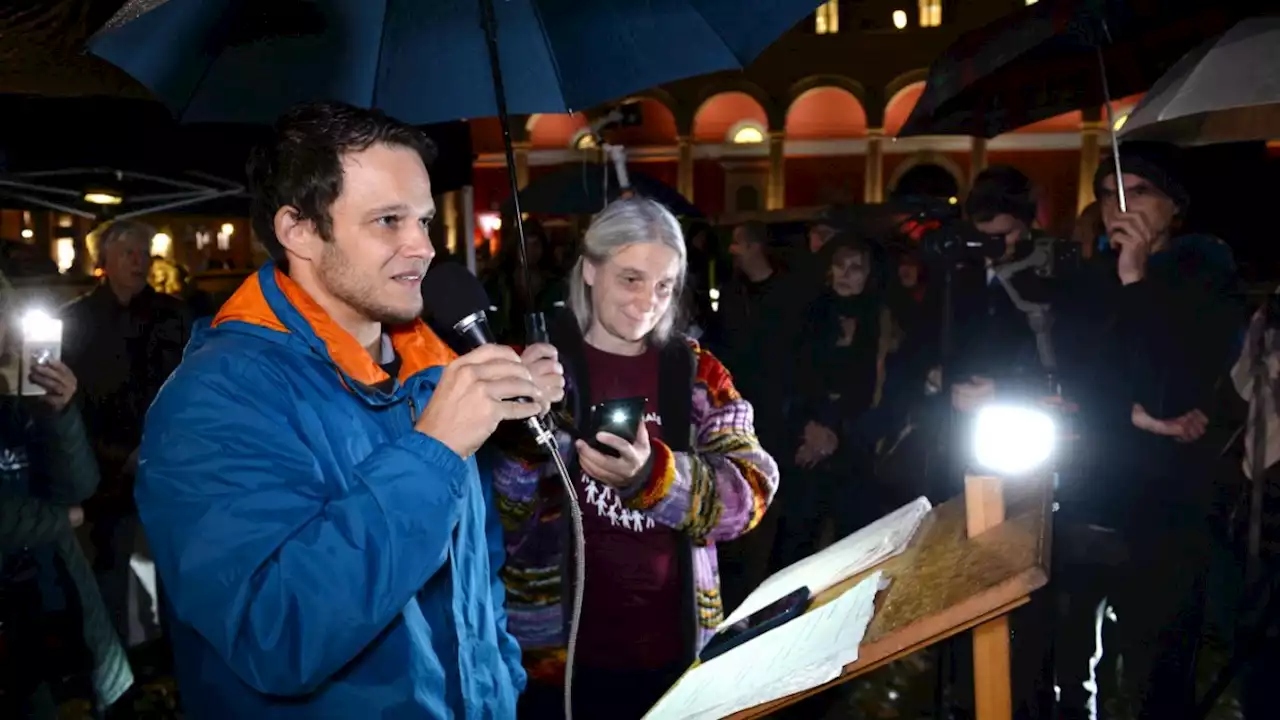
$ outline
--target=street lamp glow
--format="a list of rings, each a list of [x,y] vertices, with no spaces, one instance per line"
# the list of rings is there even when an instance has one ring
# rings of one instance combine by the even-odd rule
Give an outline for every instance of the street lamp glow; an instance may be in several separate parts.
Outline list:
[[[981,468],[1003,475],[1020,475],[1029,473],[1041,467],[1052,455],[1056,446],[1056,423],[1046,411],[1015,405],[993,405],[979,409],[974,425],[974,459]]]
[[[893,23],[896,29],[901,30],[906,28],[908,20],[906,12],[902,10],[895,10],[892,14]]]

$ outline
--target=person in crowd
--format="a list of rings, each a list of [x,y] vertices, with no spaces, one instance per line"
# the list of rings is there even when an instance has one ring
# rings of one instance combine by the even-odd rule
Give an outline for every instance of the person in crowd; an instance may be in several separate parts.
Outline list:
[[[595,217],[585,235],[583,252],[570,276],[569,312],[559,317],[552,338],[564,367],[567,396],[560,423],[560,442],[582,510],[586,541],[584,598],[573,683],[575,717],[635,720],[642,716],[683,672],[723,617],[717,570],[717,544],[752,530],[764,516],[778,485],[778,467],[756,439],[751,405],[740,396],[719,360],[676,332],[673,299],[679,297],[686,273],[684,240],[677,220],[663,206],[649,199],[616,200]],[[509,554],[505,571],[511,632],[520,640],[532,681],[519,709],[522,718],[555,718],[561,714],[569,591],[579,579],[571,571],[566,502],[548,462],[526,453],[511,451],[495,459],[494,484],[504,516]],[[604,432],[593,438],[617,455],[602,452],[581,438],[589,408],[597,402],[632,397],[646,398],[644,421],[633,443]]]
[[[1274,586],[1280,571],[1280,410],[1280,296],[1272,293],[1252,315],[1240,354],[1230,373],[1234,389],[1249,406],[1243,436],[1243,476],[1250,481],[1242,488],[1244,497],[1238,506],[1250,510],[1241,514],[1248,518],[1235,523],[1244,530],[1239,534],[1246,538],[1246,570],[1253,566],[1253,577],[1245,576],[1251,587]],[[1246,720],[1256,720],[1280,716],[1280,702],[1271,686],[1280,668],[1280,642],[1273,631],[1274,620],[1267,617],[1267,604],[1276,602],[1273,590],[1257,602],[1255,611],[1244,617],[1238,625],[1255,635],[1245,642],[1260,641],[1260,646],[1244,668],[1240,707]],[[1252,505],[1255,476],[1263,484],[1258,521],[1256,557],[1249,557],[1255,552],[1251,542],[1254,536]]]
[[[420,131],[377,112],[327,101],[295,107],[276,123],[270,143],[254,151],[249,163],[253,228],[274,260],[249,277],[207,328],[202,328],[148,415],[136,492],[138,508],[165,588],[177,674],[188,718],[512,717],[525,680],[517,644],[507,632],[499,570],[503,560],[502,536],[487,477],[480,476],[473,456],[501,421],[537,415],[559,397],[564,382],[554,361],[524,364],[511,349],[492,344],[458,358],[421,322],[421,282],[435,252],[426,231],[435,211],[427,167],[433,148]]]
[[[873,281],[871,245],[847,231],[830,238],[822,252],[827,268],[827,287],[811,307],[801,333],[798,360],[792,370],[799,388],[790,410],[789,428],[795,439],[787,448],[794,456],[795,473],[780,493],[782,524],[779,535],[779,565],[790,565],[817,550],[826,522],[831,522],[836,541],[893,509],[893,499],[873,483],[870,450],[855,432],[859,418],[876,403],[880,378],[879,370],[887,348],[891,325],[880,290]]]
[[[29,380],[45,392],[41,396],[19,397],[14,387],[0,397],[0,454],[5,459],[0,469],[0,661],[0,717],[48,720],[58,717],[51,685],[70,675],[89,674],[99,714],[120,698],[133,684],[132,670],[103,601],[89,563],[73,531],[85,521],[82,505],[97,488],[100,473],[76,403],[77,377],[63,362],[54,361],[29,367]],[[0,275],[0,344],[9,360],[19,349],[10,321],[16,311],[7,281]],[[63,639],[57,652],[49,642],[51,635]]]
[[[557,303],[563,304],[563,285],[556,273],[554,255],[549,251],[547,235],[541,225],[534,221],[525,221],[525,249],[528,266],[528,290],[526,291],[526,273],[522,270],[519,245],[520,241],[513,222],[506,232],[495,269],[486,282],[486,289],[492,304],[490,311],[491,328],[497,338],[505,342],[518,342],[524,338],[524,318],[531,311],[547,312],[555,307]],[[531,299],[533,307],[527,305]]]
[[[755,430],[762,446],[776,457],[785,457],[796,447],[786,422],[787,407],[794,381],[794,347],[797,333],[789,324],[785,272],[771,255],[768,228],[761,222],[748,222],[734,228],[730,250],[735,270],[721,294],[719,311],[720,331],[715,353],[732,374],[736,388],[755,410]],[[757,529],[742,538],[720,546],[721,576],[726,610],[730,612],[766,577],[777,526],[778,510],[775,504]]]
[[[1004,240],[1004,255],[989,260],[981,289],[974,293],[957,292],[954,307],[955,318],[954,345],[948,370],[955,383],[952,387],[953,404],[957,410],[967,413],[994,396],[997,379],[1006,385],[1035,380],[1048,372],[1057,361],[1042,356],[1031,318],[1014,303],[1013,294],[1030,303],[1053,303],[1055,285],[1031,268],[1021,269],[1003,282],[997,275],[997,268],[1023,259],[1032,252],[1033,246],[1040,234],[1034,229],[1037,207],[1034,185],[1026,175],[1011,166],[998,165],[987,168],[976,177],[965,203],[965,213],[976,232]],[[1047,384],[1040,393],[1049,395]]]
[[[1214,411],[1214,390],[1236,355],[1242,317],[1231,297],[1236,274],[1230,249],[1216,238],[1186,232],[1184,221],[1191,202],[1180,150],[1163,144],[1134,142],[1121,145],[1122,174],[1117,178],[1114,162],[1101,162],[1094,184],[1109,247],[1093,259],[1094,283],[1079,296],[1079,313],[1101,329],[1076,371],[1081,457],[1072,481],[1058,488],[1061,521],[1103,529],[1115,550],[1077,570],[1095,581],[1069,587],[1071,608],[1078,612],[1061,623],[1058,667],[1062,717],[1086,717],[1089,706],[1101,704],[1096,683],[1123,655],[1123,685],[1137,718],[1189,719],[1195,707],[1195,656],[1204,610],[1204,586],[1210,538],[1207,527],[1218,443],[1207,433]],[[1118,189],[1123,185],[1128,211],[1119,208]],[[1099,626],[1101,645],[1091,642]]]
[[[79,379],[84,421],[92,441],[103,482],[85,508],[99,585],[122,639],[136,642],[155,636],[158,631],[149,611],[150,602],[137,603],[140,593],[129,561],[140,542],[133,490],[145,414],[159,390],[181,360],[193,320],[184,302],[150,288],[150,244],[156,229],[134,220],[114,221],[98,232],[97,266],[103,277],[98,287],[62,308],[64,331],[63,359]],[[148,605],[147,612],[130,611],[131,588],[137,605]],[[142,638],[130,630],[130,616],[142,627]]]

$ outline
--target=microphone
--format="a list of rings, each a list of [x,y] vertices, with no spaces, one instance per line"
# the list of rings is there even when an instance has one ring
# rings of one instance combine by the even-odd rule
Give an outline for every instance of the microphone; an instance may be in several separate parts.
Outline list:
[[[478,280],[463,266],[456,263],[441,263],[430,268],[423,281],[422,291],[425,308],[430,311],[434,326],[452,329],[456,343],[452,345],[456,351],[465,352],[496,341],[488,324],[486,310],[490,303],[486,292]],[[524,421],[538,443],[547,450],[555,466],[565,492],[572,530],[574,570],[565,672],[564,695],[566,720],[572,720],[572,693],[578,631],[580,626],[586,570],[585,563],[585,543],[582,515],[576,489],[551,431],[535,416]],[[534,331],[545,333],[545,324],[539,314],[528,323],[532,341],[536,341]]]
[[[422,294],[425,308],[430,312],[436,325],[449,328],[455,335],[454,349],[464,352],[473,350],[487,344],[496,344],[496,340],[488,324],[486,310],[490,302],[486,291],[479,281],[461,264],[445,262],[432,266],[425,276],[422,286]],[[536,416],[524,420],[538,443],[556,451],[552,432]],[[515,398],[517,402],[532,402],[527,398]]]

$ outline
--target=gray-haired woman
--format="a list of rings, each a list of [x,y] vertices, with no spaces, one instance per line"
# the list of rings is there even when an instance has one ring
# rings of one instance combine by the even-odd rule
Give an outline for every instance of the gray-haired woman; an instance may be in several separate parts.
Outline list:
[[[657,202],[635,198],[613,202],[594,219],[584,238],[585,249],[569,277],[569,314],[553,326],[552,343],[564,368],[566,391],[559,438],[583,513],[586,578],[574,684],[577,716],[638,720],[686,667],[723,617],[718,581],[716,543],[736,538],[759,523],[779,483],[777,466],[755,437],[752,407],[738,394],[720,361],[676,330],[676,304],[687,272],[684,239],[675,217]],[[565,656],[563,591],[577,581],[566,561],[566,518],[560,486],[541,483],[550,470],[536,457],[514,451],[494,460],[494,488],[507,533],[506,581],[509,630],[520,641],[531,682],[520,706],[521,717],[554,718],[559,711]],[[592,437],[585,421],[593,404],[626,398],[644,398],[644,416],[633,443],[606,432]]]

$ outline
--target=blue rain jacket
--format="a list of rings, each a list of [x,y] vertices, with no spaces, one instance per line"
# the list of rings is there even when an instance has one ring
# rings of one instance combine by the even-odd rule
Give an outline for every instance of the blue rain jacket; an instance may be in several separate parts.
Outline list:
[[[217,720],[408,718],[514,719],[517,696],[525,684],[518,645],[506,630],[503,585],[496,574],[503,561],[502,534],[488,478],[441,443],[412,429],[414,417],[427,403],[450,351],[420,323],[389,332],[403,366],[394,381],[292,281],[269,265],[247,280],[209,326],[195,333],[182,364],[161,391],[147,418],[136,488],[137,504],[156,562],[169,616],[179,684],[188,718]]]

